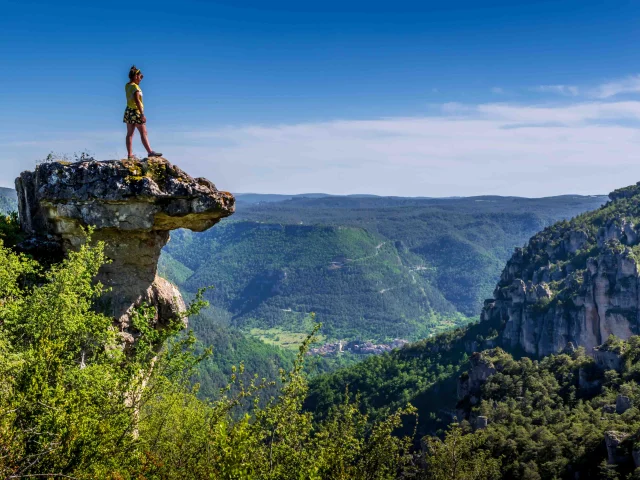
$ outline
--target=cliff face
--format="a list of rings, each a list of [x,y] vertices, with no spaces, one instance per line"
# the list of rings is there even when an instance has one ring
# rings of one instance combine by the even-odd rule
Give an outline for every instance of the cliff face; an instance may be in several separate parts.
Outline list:
[[[640,259],[640,184],[611,192],[609,202],[598,210],[581,215],[569,221],[556,224],[535,235],[524,248],[518,248],[504,269],[492,299],[486,300],[481,316],[481,321],[491,321],[501,325],[502,344],[508,347],[520,347],[529,354],[541,356],[562,351],[569,342],[584,347],[593,355],[595,347],[605,342],[611,333],[624,339],[640,331],[640,284],[638,263]]]
[[[144,302],[157,307],[157,322],[161,324],[177,316],[179,311],[184,310],[184,303],[177,288],[156,274],[160,251],[169,239],[169,231],[180,227],[202,232],[234,212],[234,198],[230,193],[218,191],[210,181],[202,178],[194,179],[163,158],[129,161],[90,161],[66,164],[57,162],[38,165],[34,171],[23,172],[16,180],[21,228],[32,237],[32,243],[55,244],[64,252],[77,248],[86,240],[84,229],[94,227],[93,240],[106,242],[105,252],[111,262],[101,269],[98,280],[112,290],[104,295],[102,309],[117,320],[127,342],[133,340],[129,319],[132,308]]]

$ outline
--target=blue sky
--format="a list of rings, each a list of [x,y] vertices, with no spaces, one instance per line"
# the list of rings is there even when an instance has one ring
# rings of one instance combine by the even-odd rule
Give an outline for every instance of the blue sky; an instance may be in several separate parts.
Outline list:
[[[567,193],[600,194],[640,179],[639,2],[543,1],[341,1],[303,2],[254,0],[158,2],[0,1],[0,56],[3,65],[0,85],[0,185],[11,186],[14,177],[51,151],[73,153],[87,148],[101,158],[124,157],[123,86],[132,62],[146,73],[142,85],[152,145],[190,173],[208,177],[221,188],[238,192],[293,193],[312,192],[439,196],[487,194],[537,196]]]

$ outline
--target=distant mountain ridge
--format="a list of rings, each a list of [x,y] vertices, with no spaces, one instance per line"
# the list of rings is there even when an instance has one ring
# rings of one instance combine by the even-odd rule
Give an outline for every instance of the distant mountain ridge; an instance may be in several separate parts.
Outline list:
[[[0,187],[0,197],[12,198],[17,199],[16,192],[14,189],[4,187]]]
[[[10,188],[0,187],[0,213],[7,213],[13,211],[17,211],[17,198],[16,191]]]
[[[189,293],[206,284],[216,286],[208,295],[214,306],[216,319],[249,330],[302,329],[301,318],[314,311],[324,326],[324,334],[337,339],[360,338],[372,340],[398,337],[414,339],[452,327],[479,313],[484,299],[490,294],[504,264],[516,246],[522,245],[531,235],[554,222],[600,206],[607,198],[570,195],[538,199],[492,196],[444,199],[361,196],[294,196],[278,201],[261,202],[259,195],[254,195],[251,203],[243,203],[241,194],[234,219],[203,235],[177,232],[165,250],[161,262],[162,272]]]

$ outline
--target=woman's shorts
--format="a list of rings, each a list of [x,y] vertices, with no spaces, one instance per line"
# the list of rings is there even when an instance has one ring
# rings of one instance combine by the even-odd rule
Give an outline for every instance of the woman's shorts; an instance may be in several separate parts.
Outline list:
[[[133,109],[129,107],[126,107],[124,114],[123,122],[129,124],[144,124],[142,117],[140,113],[137,109]]]

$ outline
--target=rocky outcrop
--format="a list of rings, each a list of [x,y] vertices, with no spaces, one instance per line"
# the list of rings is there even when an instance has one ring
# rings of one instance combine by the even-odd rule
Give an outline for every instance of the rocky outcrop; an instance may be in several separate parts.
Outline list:
[[[502,344],[508,348],[520,347],[529,355],[542,356],[563,351],[569,342],[584,347],[590,355],[611,335],[626,339],[640,331],[640,269],[638,265],[640,249],[640,229],[634,222],[640,215],[640,184],[611,193],[610,202],[598,210],[580,216],[568,222],[561,222],[544,230],[532,238],[524,248],[518,248],[504,269],[492,299],[486,301],[480,318],[500,326]]]
[[[492,375],[498,371],[493,359],[492,355],[495,351],[489,350],[484,352],[476,352],[470,358],[470,368],[458,379],[457,394],[459,400],[468,398],[471,405],[475,405],[480,397],[480,391],[482,386],[488,379]]]
[[[627,433],[614,431],[606,431],[604,436],[608,457],[608,463],[613,465],[624,464],[630,460],[628,449],[626,448],[625,440],[631,436]]]
[[[488,417],[484,416],[478,416],[476,419],[475,426],[476,430],[482,430],[487,428],[488,424]]]
[[[76,249],[86,241],[86,228],[93,227],[92,240],[105,242],[105,252],[110,262],[102,267],[97,279],[111,290],[103,296],[101,308],[116,319],[127,341],[132,341],[135,334],[131,329],[130,318],[132,309],[144,302],[157,307],[157,321],[159,325],[176,318],[184,308],[184,303],[177,288],[156,274],[160,251],[169,239],[169,232],[174,229],[185,228],[195,231],[206,230],[234,212],[234,197],[229,193],[220,191],[209,181],[203,178],[193,178],[163,158],[141,160],[64,162],[42,163],[35,170],[23,172],[16,180],[21,226],[32,244],[58,244],[62,252]]]
[[[621,371],[624,363],[623,352],[611,347],[608,343],[606,343],[593,349],[593,355],[596,366],[602,370],[610,370]]]
[[[621,394],[618,394],[616,398],[616,413],[618,414],[622,414],[624,413],[632,407],[632,403],[629,397]]]

